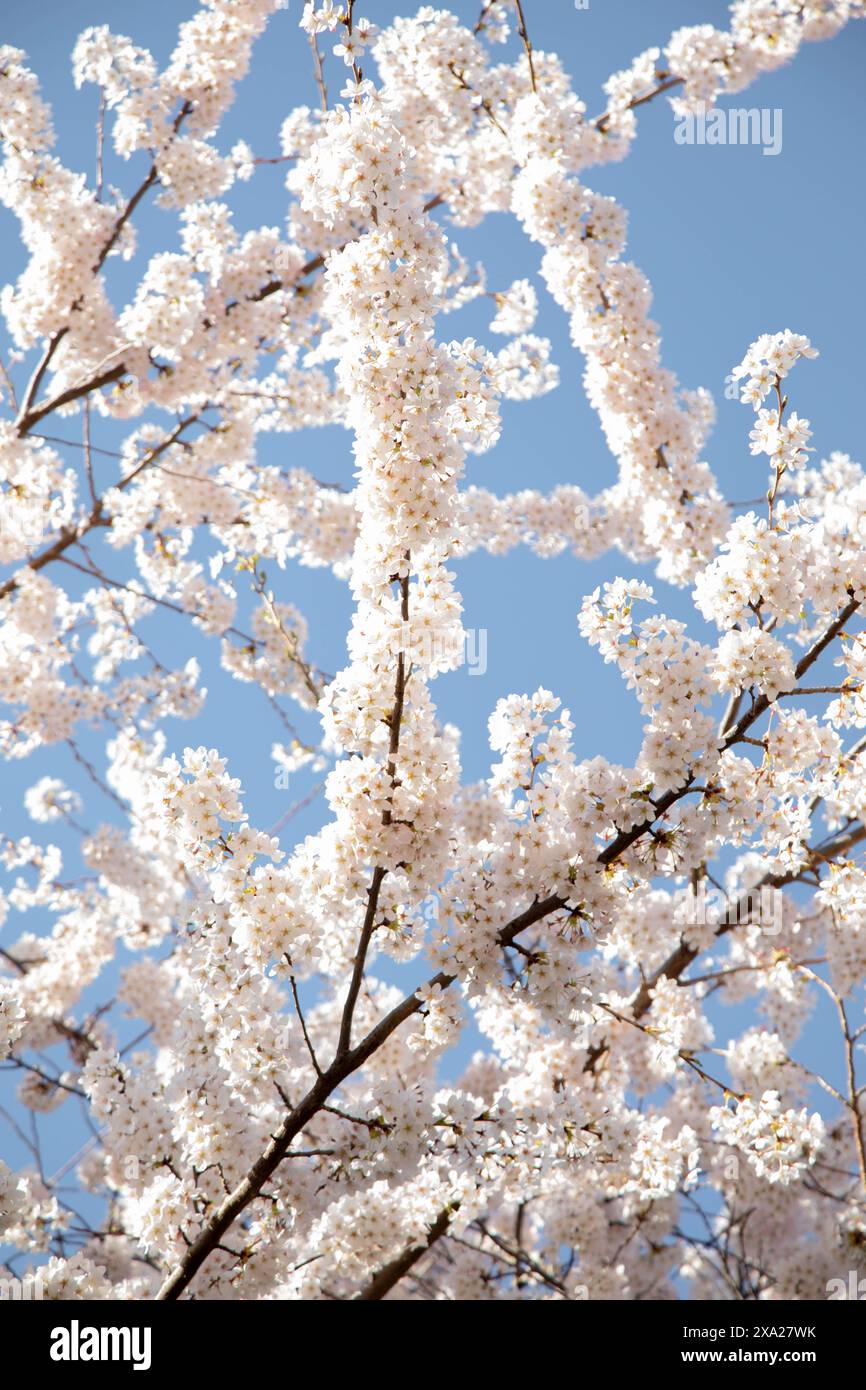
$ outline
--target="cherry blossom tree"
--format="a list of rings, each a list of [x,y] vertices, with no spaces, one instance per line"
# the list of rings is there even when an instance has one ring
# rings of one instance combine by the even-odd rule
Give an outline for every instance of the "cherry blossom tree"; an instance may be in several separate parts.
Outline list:
[[[1,300],[13,352],[2,368],[0,558],[0,745],[7,760],[63,744],[77,754],[80,784],[44,776],[27,791],[26,809],[48,838],[2,838],[6,907],[33,914],[31,930],[5,930],[0,958],[0,1054],[24,1115],[82,1102],[93,1134],[55,1177],[0,1164],[0,1231],[11,1273],[38,1270],[51,1299],[824,1299],[830,1280],[866,1267],[866,1081],[861,1058],[866,947],[866,699],[866,477],[846,455],[811,460],[809,423],[793,409],[820,343],[761,321],[734,374],[767,499],[737,516],[702,456],[714,409],[707,390],[684,390],[664,364],[646,276],[627,259],[624,209],[585,183],[593,167],[631,157],[642,107],[659,99],[680,116],[735,93],[866,15],[864,0],[735,0],[728,30],[688,26],[605,81],[603,109],[591,114],[556,55],[533,48],[529,4],[488,0],[473,27],[430,5],[377,31],[348,0],[305,4],[296,42],[310,47],[321,107],[288,112],[281,133],[288,197],[286,228],[237,232],[225,194],[264,161],[244,142],[221,154],[219,125],[278,0],[209,0],[182,26],[168,67],[108,28],[86,29],[72,54],[75,83],[99,89],[99,176],[88,181],[52,155],[52,116],[22,51],[0,52],[0,198],[19,222],[28,265]],[[624,575],[574,603],[587,661],[615,663],[636,698],[645,731],[635,766],[575,758],[571,715],[547,689],[503,695],[490,709],[491,776],[476,786],[461,778],[459,732],[436,717],[435,677],[461,664],[465,638],[452,561],[483,548],[493,570],[517,543],[586,559],[617,550]],[[464,461],[498,441],[501,401],[539,397],[558,383],[549,343],[537,335],[533,261],[511,286],[494,286],[459,252],[460,231],[509,212],[540,251],[541,280],[566,317],[618,480],[595,496],[575,484],[499,497],[463,482]],[[260,699],[316,713],[319,741],[277,744],[278,764],[325,771],[325,827],[303,839],[263,829],[219,750],[187,746],[174,721],[196,717],[206,698],[195,659],[169,670],[141,631],[169,611],[216,643],[242,718],[255,719]],[[290,600],[286,560],[334,571],[354,602],[344,669],[326,676],[316,664],[316,629]],[[303,466],[264,465],[258,435],[337,423],[350,432],[356,487],[342,492]],[[811,1006],[829,997],[843,1087],[794,1057]],[[692,597],[718,637],[699,642],[629,569],[645,565]],[[147,259],[136,252],[136,213],[153,200],[179,217],[180,241]],[[493,344],[447,339],[447,313],[491,293]],[[84,876],[67,878],[50,823],[80,828]],[[128,303],[112,303],[105,278],[115,257],[137,270]],[[750,1005],[750,1024],[720,1034],[713,998]],[[94,783],[116,803],[112,823],[90,824]],[[93,459],[115,437],[112,485],[100,489]],[[99,730],[103,762],[95,766],[76,741],[84,725]],[[104,1215],[84,1222],[67,1187],[72,1179]],[[460,1053],[471,1020],[484,1045]]]

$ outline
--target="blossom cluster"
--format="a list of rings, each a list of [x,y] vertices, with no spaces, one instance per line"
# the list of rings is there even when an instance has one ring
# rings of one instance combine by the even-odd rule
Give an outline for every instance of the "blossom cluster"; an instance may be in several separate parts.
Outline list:
[[[766,472],[766,499],[736,516],[706,458],[715,405],[666,367],[648,277],[626,259],[627,212],[585,180],[633,151],[644,106],[666,96],[677,113],[740,90],[866,13],[864,0],[734,0],[729,29],[689,25],[604,83],[606,109],[593,116],[557,55],[533,49],[513,0],[486,5],[475,29],[433,5],[375,27],[350,4],[307,0],[299,39],[313,54],[322,108],[287,111],[274,158],[220,129],[279,0],[202,0],[166,63],[105,25],[85,30],[73,51],[73,80],[99,88],[106,169],[132,189],[90,183],[55,156],[50,111],[20,49],[0,49],[0,199],[19,219],[27,266],[0,299],[14,354],[0,381],[8,416],[0,422],[0,754],[29,770],[22,802],[33,832],[0,838],[0,1054],[21,1108],[60,1126],[73,1098],[87,1108],[92,1139],[53,1177],[34,1150],[19,1170],[0,1162],[0,1240],[39,1271],[51,1299],[439,1297],[443,1300],[720,1297],[718,1260],[731,1259],[736,1297],[821,1297],[839,1254],[866,1244],[863,1084],[816,1111],[796,1044],[817,998],[830,998],[853,1074],[866,965],[866,747],[847,731],[866,727],[866,473],[841,452],[812,463],[811,423],[788,407],[792,367],[817,355],[807,336],[788,330],[757,337],[732,375],[757,418],[744,448]],[[655,570],[604,579],[574,607],[587,670],[609,663],[633,694],[642,734],[611,757],[593,752],[580,715],[536,679],[488,704],[489,776],[464,782],[459,731],[436,708],[437,679],[460,666],[466,635],[457,564],[473,552],[492,568],[519,543],[544,558],[619,559]],[[538,288],[564,313],[616,476],[597,494],[575,481],[502,493],[476,482],[475,461],[495,449],[514,403],[539,400],[561,384]],[[223,681],[278,787],[302,778],[303,796],[268,830],[255,781],[217,746],[207,679]],[[492,215],[511,215],[540,251],[540,280],[471,265],[459,238]],[[296,562],[343,584],[352,608],[340,669],[326,673],[323,634],[289,583]],[[231,191],[274,163],[287,165],[279,223],[245,230]],[[342,430],[351,484],[322,478],[306,430]],[[151,195],[176,230],[152,255],[136,248],[136,210]],[[67,1193],[69,1171],[109,1218],[86,1229]],[[690,593],[705,630],[663,611],[670,584]],[[709,1239],[689,1239],[684,1207],[701,1212]],[[129,261],[128,294],[117,295],[112,258]],[[310,831],[293,839],[291,819],[311,801]],[[709,882],[725,908],[700,909]],[[733,1025],[713,1004],[745,1006]]]

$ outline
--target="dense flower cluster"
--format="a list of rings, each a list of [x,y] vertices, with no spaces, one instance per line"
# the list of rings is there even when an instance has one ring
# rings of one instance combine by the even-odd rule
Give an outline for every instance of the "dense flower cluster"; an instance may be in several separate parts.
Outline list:
[[[626,211],[585,183],[593,167],[626,158],[637,138],[639,109],[666,93],[678,114],[741,89],[866,13],[864,0],[735,0],[729,28],[685,27],[605,82],[606,110],[592,118],[557,55],[533,50],[512,0],[493,0],[474,29],[429,4],[378,29],[350,4],[307,0],[299,36],[346,86],[285,115],[278,159],[220,143],[220,125],[278,0],[203,0],[166,64],[105,26],[85,30],[73,52],[73,80],[100,88],[111,172],[127,160],[141,175],[130,191],[91,185],[54,156],[51,114],[19,49],[0,48],[0,200],[19,220],[27,265],[0,300],[15,355],[0,380],[7,417],[0,421],[0,753],[23,764],[47,749],[72,761],[36,767],[22,800],[34,834],[0,838],[0,1054],[22,1108],[50,1119],[74,1098],[88,1107],[91,1139],[54,1177],[42,1164],[0,1167],[0,1243],[58,1299],[435,1297],[449,1299],[824,1297],[827,1281],[866,1247],[865,1087],[855,1074],[866,957],[866,741],[847,732],[866,728],[866,474],[845,454],[812,463],[810,423],[788,407],[791,369],[817,355],[806,336],[788,330],[759,336],[732,375],[756,419],[747,443],[767,502],[735,516],[703,455],[715,410],[709,391],[684,389],[665,365],[647,277],[626,259]],[[521,543],[542,557],[619,555],[654,567],[659,585],[625,575],[602,583],[579,604],[576,635],[633,690],[644,733],[624,761],[579,756],[574,714],[543,686],[490,701],[490,777],[463,782],[458,731],[436,713],[436,678],[462,664],[468,638],[454,563],[477,550],[498,558]],[[503,403],[541,398],[560,382],[530,278],[491,288],[458,239],[493,213],[511,214],[541,251],[541,277],[585,362],[583,383],[618,472],[595,496],[575,483],[498,495],[463,476],[501,437]],[[294,843],[287,815],[266,829],[234,768],[195,723],[208,709],[199,651],[215,657],[277,777],[320,775],[321,827]],[[331,571],[353,602],[344,666],[333,675],[319,668],[318,627],[286,591],[287,561]],[[832,999],[850,1084],[823,1118],[793,1047],[818,997]],[[331,424],[352,438],[353,486],[330,484],[269,439]],[[231,186],[286,160],[286,220],[243,232],[233,221]],[[134,213],[148,194],[173,211],[171,248],[139,258]],[[707,624],[702,641],[660,607],[666,582],[688,589]],[[466,304],[492,301],[478,339],[442,331]],[[67,1194],[69,1171],[111,1218],[88,1229]],[[138,272],[125,303],[114,303],[106,270],[121,255]],[[171,662],[158,643],[162,619],[196,640]],[[712,998],[748,1007],[749,1023],[720,1024]],[[680,1218],[686,1205],[705,1222],[697,1241]]]

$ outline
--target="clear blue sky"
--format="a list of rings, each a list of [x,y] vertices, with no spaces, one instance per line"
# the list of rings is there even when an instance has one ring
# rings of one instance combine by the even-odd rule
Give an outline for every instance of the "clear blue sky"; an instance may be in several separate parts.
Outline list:
[[[829,43],[806,45],[792,66],[764,78],[730,104],[782,108],[783,151],[769,159],[756,147],[700,148],[675,145],[673,116],[663,98],[641,113],[638,139],[625,163],[587,172],[589,186],[614,196],[630,211],[628,256],[647,273],[655,291],[653,315],[662,327],[665,363],[688,389],[706,385],[716,397],[719,419],[705,453],[729,498],[757,497],[764,488],[762,466],[747,453],[751,411],[723,397],[724,378],[757,334],[786,327],[808,334],[822,356],[797,370],[791,382],[793,408],[811,419],[819,455],[838,449],[860,456],[862,434],[864,289],[862,265],[866,203],[862,157],[866,25],[860,22]],[[636,705],[613,668],[583,646],[574,621],[582,596],[608,577],[641,572],[615,553],[591,565],[567,555],[545,562],[520,549],[503,559],[478,554],[457,565],[467,626],[488,631],[488,673],[472,679],[464,669],[436,682],[434,693],[442,716],[462,727],[465,776],[481,778],[489,766],[486,721],[498,697],[544,685],[556,692],[576,717],[576,753],[632,762],[641,741]],[[581,361],[568,342],[567,326],[537,277],[539,254],[510,218],[500,217],[456,238],[469,259],[484,258],[492,289],[527,275],[538,284],[542,307],[538,331],[551,337],[563,377],[557,392],[529,404],[505,404],[503,439],[492,453],[469,460],[467,480],[500,492],[574,482],[593,494],[614,478],[613,462],[581,389]],[[4,8],[3,40],[26,50],[54,109],[60,156],[75,169],[93,172],[96,89],[74,90],[70,73],[70,51],[82,27],[105,23],[151,49],[161,63],[170,55],[178,21],[194,13],[193,0],[44,0]],[[604,78],[685,23],[727,23],[721,0],[593,0],[588,11],[576,11],[571,0],[526,0],[527,21],[536,48],[558,50],[590,112],[602,111]],[[170,752],[201,743],[220,748],[243,783],[252,822],[268,828],[315,780],[300,774],[287,792],[274,788],[269,746],[283,735],[263,698],[220,673],[210,647],[181,619],[159,616],[159,653],[166,665],[199,655],[211,694],[204,715],[194,724],[166,723]],[[301,3],[296,0],[272,21],[216,142],[224,152],[243,136],[259,156],[277,154],[280,123],[292,106],[317,102],[306,39],[297,26]],[[344,665],[348,591],[328,573],[290,565],[277,579],[278,595],[297,604],[311,620],[310,658],[327,672]],[[19,808],[23,789],[47,774],[80,786],[80,776],[63,750],[51,749],[4,769],[2,812],[6,833],[75,843],[56,828],[33,826]],[[263,460],[309,467],[322,479],[348,481],[352,469],[348,435],[337,428],[263,439]],[[239,227],[283,223],[286,203],[283,168],[275,165],[229,193]],[[138,219],[141,253],[178,248],[176,215],[144,206]],[[13,217],[0,208],[0,241],[4,278],[14,279],[24,264]],[[490,300],[444,321],[442,335],[486,337]],[[144,155],[128,166],[108,152],[106,180],[131,192],[146,166]],[[705,632],[688,596],[656,583],[660,606],[689,618],[696,636]],[[130,268],[112,262],[109,279],[119,303],[129,293],[144,261],[141,254]],[[86,786],[88,824],[115,818],[112,806]],[[380,24],[411,6],[370,0],[359,10]],[[316,829],[328,811],[320,801],[293,823],[297,835]],[[51,1124],[59,1158],[69,1153],[69,1135]],[[19,1164],[26,1156],[2,1134],[0,1151]],[[460,0],[450,7],[472,22],[480,5]],[[8,945],[23,925],[14,913],[1,938]],[[330,58],[331,90],[339,91],[344,69]],[[78,438],[78,424],[63,420],[56,432]],[[100,741],[85,736],[85,746],[99,760]],[[298,723],[313,737],[316,723],[299,715]],[[98,475],[103,485],[112,478],[110,460]]]

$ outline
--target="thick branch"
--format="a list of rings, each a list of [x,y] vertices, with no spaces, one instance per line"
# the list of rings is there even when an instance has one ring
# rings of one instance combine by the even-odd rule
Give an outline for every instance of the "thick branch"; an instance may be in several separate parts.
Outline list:
[[[315,1116],[335,1089],[374,1054],[394,1031],[423,1007],[421,1000],[414,994],[408,996],[377,1024],[355,1048],[335,1060],[302,1100],[284,1120],[261,1155],[244,1178],[216,1210],[158,1292],[156,1301],[172,1301],[177,1299],[242,1211],[255,1199],[286,1156],[294,1139]],[[446,988],[453,982],[454,977],[441,972],[428,983]]]
[[[348,1053],[351,1043],[351,1033],[354,1011],[362,982],[366,958],[374,929],[381,889],[387,870],[380,866],[375,868],[368,894],[368,902],[342,1018],[337,1052],[338,1056]],[[405,653],[401,650],[398,655],[394,702],[389,723],[389,757],[387,767],[391,788],[389,802],[382,814],[382,826],[391,826],[393,798],[397,783],[397,765],[406,686],[406,668]],[[409,617],[409,573],[400,580],[401,596],[401,615],[405,630]],[[405,556],[408,567],[409,554]]]
[[[418,1262],[445,1233],[451,1218],[451,1208],[445,1208],[438,1215],[428,1229],[425,1239],[422,1243],[411,1245],[392,1261],[381,1268],[355,1297],[355,1301],[375,1301],[383,1299],[387,1294]]]

